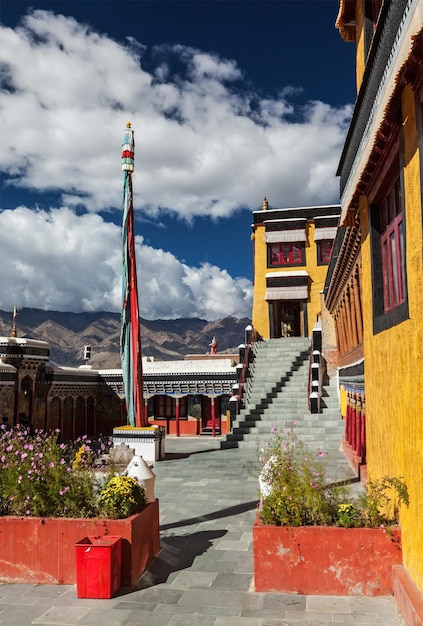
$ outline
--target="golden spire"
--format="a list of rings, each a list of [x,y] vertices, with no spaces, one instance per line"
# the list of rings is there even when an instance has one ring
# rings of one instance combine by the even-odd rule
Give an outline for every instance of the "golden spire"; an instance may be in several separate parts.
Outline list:
[[[262,203],[262,209],[263,211],[268,210],[268,202],[266,196],[264,196]]]
[[[16,305],[14,305],[13,316],[13,321],[11,337],[17,337],[17,332],[16,319],[18,312]]]

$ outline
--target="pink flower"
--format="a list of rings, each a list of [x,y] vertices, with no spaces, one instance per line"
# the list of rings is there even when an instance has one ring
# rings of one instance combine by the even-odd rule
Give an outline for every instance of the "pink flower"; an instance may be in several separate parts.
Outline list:
[[[277,428],[276,425],[272,425],[271,430],[272,433],[276,433],[277,432]]]
[[[54,464],[53,460],[51,463],[50,461],[49,467],[52,468],[53,468],[55,464]]]

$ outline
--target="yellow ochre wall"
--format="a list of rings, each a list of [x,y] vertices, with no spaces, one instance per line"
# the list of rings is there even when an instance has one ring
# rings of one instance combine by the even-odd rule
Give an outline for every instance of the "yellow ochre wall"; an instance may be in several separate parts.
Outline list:
[[[364,28],[364,21],[363,4],[357,1],[356,6],[356,88],[358,93],[361,85],[365,69],[365,51]]]
[[[362,231],[363,295],[367,446],[368,475],[373,479],[387,475],[404,477],[408,487],[410,499],[409,509],[402,507],[401,518],[404,565],[419,588],[423,590],[423,397],[422,390],[423,370],[423,280],[422,245],[422,222],[420,160],[417,141],[415,99],[411,88],[405,88],[402,99],[404,146],[404,169],[406,236],[406,264],[408,291],[409,319],[374,336],[372,329],[370,240],[367,202],[365,198],[361,199],[360,212]]]
[[[253,326],[266,340],[270,335],[268,303],[265,299],[266,285],[265,274],[275,272],[290,272],[304,270],[309,273],[310,291],[310,297],[307,305],[308,315],[308,337],[311,334],[318,315],[321,311],[321,298],[320,293],[323,289],[327,271],[327,265],[317,265],[317,247],[314,241],[314,234],[315,228],[313,223],[308,223],[306,229],[307,240],[305,244],[306,266],[267,268],[267,257],[266,244],[264,240],[264,226],[258,226],[255,233],[254,240],[255,251],[254,256],[254,291],[252,321]]]
[[[256,228],[254,236],[254,287],[253,300],[252,323],[254,329],[264,338],[269,338],[270,332],[268,308],[268,304],[265,300],[266,282],[265,276],[268,271],[267,267],[266,244],[264,240],[265,227],[261,225]]]

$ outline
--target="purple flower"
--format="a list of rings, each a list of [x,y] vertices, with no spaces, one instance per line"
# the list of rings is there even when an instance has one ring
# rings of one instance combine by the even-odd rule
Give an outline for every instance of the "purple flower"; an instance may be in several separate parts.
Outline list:
[[[52,462],[54,461],[50,462],[49,467],[52,468],[55,466],[54,462]]]
[[[277,432],[277,428],[276,425],[272,425],[271,430],[272,433],[276,433]]]

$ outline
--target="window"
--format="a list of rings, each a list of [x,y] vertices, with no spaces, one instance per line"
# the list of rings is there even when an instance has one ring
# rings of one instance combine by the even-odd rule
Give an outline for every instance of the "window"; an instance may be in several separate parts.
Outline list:
[[[176,413],[176,406],[175,399],[172,397],[161,395],[155,397],[156,404],[155,407],[155,414],[156,418],[161,419],[159,418],[175,419]],[[187,399],[185,396],[179,399],[179,414],[180,418],[187,418]]]
[[[333,239],[323,239],[317,242],[317,260],[319,265],[327,264],[329,263],[332,250],[333,243]]]
[[[398,178],[382,203],[380,209],[383,283],[384,305],[385,312],[392,310],[405,300],[405,274],[404,235],[402,205],[400,191],[399,179]]]
[[[304,245],[300,242],[284,242],[282,243],[270,244],[269,248],[270,252],[269,266],[292,265],[303,265],[304,251]]]
[[[371,46],[373,37],[376,29],[382,5],[382,0],[364,0],[364,21],[363,25],[364,31],[364,36],[365,56],[367,57]]]
[[[374,202],[371,206],[370,214],[371,222],[372,288],[373,324],[374,335],[378,333],[400,323],[409,317],[408,304],[406,268],[405,214],[403,208],[402,177],[398,157],[385,175],[374,198]]]

